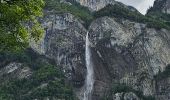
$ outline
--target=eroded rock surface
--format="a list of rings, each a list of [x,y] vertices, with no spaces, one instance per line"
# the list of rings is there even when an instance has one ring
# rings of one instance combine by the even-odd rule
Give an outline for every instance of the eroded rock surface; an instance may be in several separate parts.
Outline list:
[[[21,63],[12,62],[10,63],[6,66],[5,66],[1,69],[0,70],[0,81],[1,85],[3,82],[10,81],[12,79],[17,79],[30,78],[28,77],[32,75],[32,72],[30,68],[26,66]]]
[[[106,5],[111,4],[115,4],[115,1],[113,0],[75,0],[78,2],[82,5],[87,7],[91,9],[89,10],[96,11],[100,10],[100,9],[105,7]]]
[[[170,14],[170,1],[168,0],[157,0],[154,2],[154,6],[152,7],[156,8],[154,9],[158,11],[159,10],[161,10],[163,13]],[[160,9],[158,9],[158,8],[159,8]]]
[[[170,63],[170,35],[168,30],[164,29],[159,30],[152,28],[147,28],[145,24],[133,22],[128,20],[118,20],[114,18],[104,17],[94,20],[90,26],[89,30],[86,30],[80,22],[72,15],[68,13],[62,14],[49,14],[43,19],[43,23],[42,23],[46,30],[46,35],[44,41],[44,54],[50,58],[54,59],[60,65],[61,65],[68,79],[72,81],[75,87],[80,88],[83,86],[85,78],[86,73],[85,58],[85,35],[87,31],[89,31],[90,39],[92,46],[92,51],[94,67],[95,75],[94,93],[93,94],[94,100],[99,100],[109,89],[111,83],[123,83],[134,88],[136,90],[142,91],[144,95],[148,96],[156,94],[154,76],[160,71],[164,71],[165,67]]]
[[[169,78],[158,82],[155,81],[154,76],[158,74],[159,71],[164,71],[167,65],[170,64],[170,31],[166,29],[161,29],[147,28],[145,24],[131,21],[124,19],[119,19],[107,17],[98,18],[91,23],[89,29],[85,29],[80,20],[77,19],[74,15],[67,13],[60,14],[49,12],[47,11],[45,17],[41,20],[46,32],[43,42],[40,47],[44,48],[39,51],[43,51],[43,54],[50,58],[55,60],[59,65],[65,73],[65,76],[71,81],[75,88],[75,90],[79,97],[83,94],[79,92],[83,87],[85,79],[86,74],[85,57],[85,36],[88,31],[91,43],[92,59],[95,75],[95,80],[93,94],[93,100],[99,100],[107,94],[112,84],[117,83],[121,83],[131,87],[135,90],[142,91],[143,95],[148,96],[155,96],[155,94],[160,95],[157,99],[167,98],[163,100],[168,100],[168,91],[163,96],[160,91],[165,91],[163,90],[155,89],[162,86],[169,86]],[[93,10],[98,10],[102,8],[109,3],[115,3],[111,0],[105,1],[97,1],[79,0],[80,4],[88,7]],[[132,99],[139,100],[141,99],[133,93],[127,93],[122,97],[126,100]],[[115,94],[116,98],[112,100],[119,100],[122,94]]]

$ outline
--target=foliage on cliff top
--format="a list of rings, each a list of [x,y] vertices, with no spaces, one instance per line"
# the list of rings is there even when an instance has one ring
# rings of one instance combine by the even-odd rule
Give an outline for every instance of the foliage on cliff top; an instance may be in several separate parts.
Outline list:
[[[108,5],[102,9],[94,13],[94,17],[97,18],[104,16],[114,17],[117,18],[121,19],[121,18],[125,19],[129,19],[129,20],[141,23],[143,23],[147,24],[148,27],[160,29],[163,28],[170,29],[170,26],[169,26],[164,22],[160,20],[154,20],[153,18],[146,16],[143,15],[135,11],[132,11],[122,6],[116,4],[114,5]]]
[[[48,10],[51,10],[57,13],[70,13],[84,21],[84,26],[87,27],[88,27],[90,23],[93,19],[93,17],[91,13],[88,9],[88,8],[81,6],[79,3],[75,2],[71,1],[73,2],[69,1],[72,3],[66,2],[68,3],[64,2],[66,3],[59,1],[61,0],[46,0],[46,4],[45,8]]]
[[[65,0],[69,2],[64,2],[64,3],[59,0],[46,0],[46,7],[44,7],[48,10],[51,10],[56,12],[57,13],[63,13],[67,12],[72,14],[84,21],[84,25],[87,29],[88,27],[92,21],[100,17],[108,16],[110,17],[121,18],[131,20],[136,22],[143,23],[147,24],[148,27],[153,28],[159,29],[163,28],[170,29],[170,25],[168,23],[161,20],[155,19],[150,16],[145,16],[141,14],[137,11],[133,10],[134,11],[130,10],[127,6],[127,8],[123,5],[119,3],[112,5],[110,4],[105,7],[102,9],[98,11],[94,12],[89,11],[88,8],[82,6],[78,3],[73,0]]]
[[[42,35],[43,31],[41,27],[36,18],[42,16],[42,11],[44,4],[43,0],[1,0],[0,5],[0,48],[1,46],[0,51],[7,50],[11,50],[11,49],[15,50],[25,48],[28,44],[29,37],[30,38],[34,38],[35,40],[39,40],[39,39]],[[29,28],[28,26],[27,24],[29,24]]]
[[[154,19],[155,20],[160,20],[170,26],[170,14],[163,13],[158,11],[154,11],[156,12],[150,12],[145,16],[147,16]]]
[[[0,84],[0,100],[30,100],[37,99],[42,100],[47,97],[50,99],[53,98],[69,100],[75,100],[75,97],[73,93],[72,87],[65,82],[65,77],[62,71],[54,62],[49,59],[44,57],[44,56],[39,55],[35,52],[30,49],[29,49],[25,52],[19,53],[19,52],[14,54],[7,52],[1,53],[0,56],[0,60],[3,62],[8,61],[5,63],[14,62],[12,61],[19,62],[20,62],[25,65],[22,66],[29,66],[27,67],[31,68],[32,74],[29,78],[19,79],[10,79],[10,81],[7,80],[2,82]],[[6,65],[1,63],[0,62],[1,67]],[[2,83],[5,82],[5,84]],[[2,76],[1,79],[3,78]]]
[[[170,26],[170,14],[164,13],[163,12],[164,7],[167,1],[168,0],[157,0],[154,2],[154,6],[149,8],[146,15],[147,16],[156,20],[160,20],[164,22]]]

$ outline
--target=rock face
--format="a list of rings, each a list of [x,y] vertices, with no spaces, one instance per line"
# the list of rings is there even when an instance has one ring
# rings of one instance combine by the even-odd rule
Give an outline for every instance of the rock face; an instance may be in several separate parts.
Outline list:
[[[89,10],[96,11],[100,10],[100,9],[105,7],[106,5],[111,4],[115,4],[115,1],[113,0],[75,0],[78,2],[82,5],[87,7],[91,9]]]
[[[93,21],[89,28],[90,40],[92,44],[92,54],[94,66],[95,76],[95,83],[94,87],[93,100],[100,100],[105,93],[109,90],[111,83],[123,83],[134,88],[135,89],[143,92],[143,94],[147,96],[156,94],[155,85],[155,81],[153,76],[157,74],[159,71],[163,71],[165,69],[166,65],[170,63],[170,35],[168,30],[164,29],[158,30],[151,28],[147,28],[145,24],[133,22],[128,20],[121,20],[117,21],[116,19],[107,17],[103,17]],[[62,14],[52,14],[48,12],[49,14],[44,18],[42,23],[46,30],[46,35],[44,41],[44,48],[45,46],[44,54],[49,57],[53,59],[60,65],[61,65],[67,77],[73,84],[77,89],[83,86],[86,73],[85,58],[85,35],[87,31],[77,19],[72,15],[68,13]],[[129,98],[133,94],[127,94],[125,98]],[[83,94],[79,94],[80,97]]]
[[[19,79],[28,78],[32,73],[31,69],[29,67],[25,66],[21,63],[11,62],[13,63],[10,63],[6,66],[1,69],[0,70],[0,84],[5,83],[3,82],[10,81],[12,79],[17,79],[15,78]]]
[[[169,14],[170,14],[170,1],[168,0],[157,0],[154,2],[154,6],[153,7],[155,11],[159,11],[159,10],[164,13]]]
[[[85,38],[87,31],[89,34],[89,39],[91,43],[91,48],[92,60],[94,72],[94,86],[92,96],[92,100],[103,100],[104,97],[107,97],[110,92],[112,85],[119,84],[124,84],[129,87],[130,87],[134,90],[130,91],[111,93],[113,97],[109,100],[145,100],[133,91],[139,91],[141,92],[143,96],[153,96],[157,100],[170,100],[170,76],[159,80],[157,80],[154,76],[165,70],[167,65],[170,64],[170,30],[166,29],[162,29],[148,28],[145,24],[132,21],[125,19],[110,17],[104,17],[98,18],[93,20],[88,29],[85,28],[82,23],[84,23],[80,19],[69,13],[55,13],[52,11],[45,11],[45,15],[44,18],[40,19],[41,23],[45,30],[45,34],[42,40],[39,44],[34,44],[33,40],[30,44],[31,47],[39,53],[44,55],[49,58],[55,61],[64,73],[67,79],[74,87],[74,91],[79,99],[83,96],[83,92],[86,74],[87,74],[87,69],[85,63]],[[7,81],[11,79],[21,79],[28,78],[32,73],[31,69],[21,63],[12,62],[0,69],[0,84]],[[82,5],[87,7],[91,9],[91,11],[96,11],[104,7],[108,4],[114,4],[118,2],[111,0],[75,0]],[[156,0],[154,7],[160,7],[162,12],[165,13],[170,14],[170,0]],[[69,0],[63,0],[59,3],[66,3],[72,5],[71,3],[65,2]],[[40,88],[48,85],[44,83],[40,87]],[[50,100],[47,97],[46,100]],[[55,100],[58,98],[53,98]],[[123,5],[121,6],[128,7]]]
[[[47,56],[50,58],[55,59],[56,62],[63,67],[63,71],[64,71],[67,78],[69,78],[69,80],[73,80],[74,84],[78,85],[82,85],[83,82],[84,84],[85,72],[85,68],[86,70],[85,63],[85,56],[84,58],[85,52],[85,48],[84,50],[85,42],[85,36],[87,31],[86,30],[78,20],[72,15],[68,13],[62,14],[50,14],[50,12],[46,12],[49,14],[43,19],[43,23],[42,23],[46,30],[46,35],[44,40],[45,54]]]
[[[116,20],[108,17],[105,17],[98,19],[91,24],[90,29],[91,34],[91,39],[94,43],[98,51],[101,48],[103,50],[98,52],[100,52],[102,57],[106,59],[107,58],[106,62],[107,60],[108,62],[110,57],[106,54],[101,54],[104,53],[104,49],[106,48],[106,50],[111,49],[112,53],[114,50],[118,55],[123,56],[122,60],[121,61],[121,65],[124,66],[126,65],[126,67],[129,71],[128,72],[134,71],[134,70],[142,68],[153,72],[150,74],[155,75],[159,70],[163,71],[166,65],[170,63],[170,58],[167,56],[170,55],[169,50],[169,43],[168,43],[170,35],[169,36],[169,31],[163,29],[161,30],[151,29],[147,28],[144,24],[137,23],[128,21],[129,20],[123,20],[120,22],[114,21]],[[123,64],[122,61],[126,61]],[[109,65],[113,65],[110,62]],[[121,56],[118,60],[120,61]],[[128,68],[129,65],[131,69]],[[118,61],[115,62],[118,63]]]
[[[112,5],[116,5],[115,4],[123,6],[128,9],[134,12],[138,12],[136,8],[135,10],[135,8],[131,6],[127,6],[123,4],[120,2],[113,0],[73,0],[71,1],[75,1],[79,3],[80,3],[80,5],[90,8],[88,9],[93,12],[96,11],[98,11],[106,6],[110,4]],[[68,0],[67,0],[68,2],[70,1]]]
[[[144,24],[137,23],[128,21],[129,20],[121,20],[121,22],[117,22],[115,19],[107,17],[103,17],[94,21],[91,25],[89,30],[94,46],[95,47],[100,59],[104,62],[104,64],[103,68],[108,69],[106,73],[109,73],[111,78],[114,83],[118,82],[128,84],[126,85],[131,86],[138,90],[143,91],[144,95],[154,95],[155,91],[155,84],[153,76],[157,74],[159,72],[157,71],[162,71],[165,69],[166,65],[170,63],[170,45],[168,42],[170,38],[170,36],[169,31],[163,29],[161,30],[151,29],[147,28]]]
[[[118,19],[107,17],[98,18],[92,22],[88,30],[84,28],[80,20],[79,20],[73,15],[69,13],[58,14],[47,11],[45,17],[41,20],[42,24],[46,31],[45,36],[43,42],[40,47],[44,47],[45,48],[36,51],[43,51],[43,54],[50,58],[55,60],[62,68],[65,73],[65,75],[72,83],[75,87],[75,92],[77,93],[78,97],[82,97],[81,89],[83,89],[86,74],[85,57],[85,36],[88,31],[89,35],[92,46],[91,45],[92,55],[92,61],[94,65],[95,80],[93,92],[93,100],[99,100],[107,94],[112,84],[116,83],[120,83],[125,84],[131,87],[135,90],[141,91],[146,96],[157,96],[156,100],[161,100],[162,98],[166,98],[163,100],[168,100],[169,94],[167,91],[163,96],[160,91],[165,91],[160,89],[157,90],[158,87],[165,86],[169,86],[169,78],[158,82],[155,81],[154,76],[158,74],[159,71],[164,71],[167,65],[170,64],[170,31],[163,29],[158,30],[153,28],[147,28],[145,24],[131,21],[124,19]],[[107,4],[116,2],[112,0],[105,1],[103,0],[76,0],[82,5],[86,6],[95,11],[101,9]],[[120,97],[125,99],[123,100],[141,100],[134,93],[129,92]],[[112,100],[119,100],[119,94],[115,94],[115,99]]]
[[[166,0],[165,7],[164,5],[163,12],[169,14],[170,14],[170,1],[168,0]]]
[[[136,93],[130,92],[128,93],[117,93],[113,96],[113,100],[141,100],[134,94]]]
[[[125,93],[124,96],[124,100],[139,100],[139,99],[134,93],[130,92],[129,93]]]

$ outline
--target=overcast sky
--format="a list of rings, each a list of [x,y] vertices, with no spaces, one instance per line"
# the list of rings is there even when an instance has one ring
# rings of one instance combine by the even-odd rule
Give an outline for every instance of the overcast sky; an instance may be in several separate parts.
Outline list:
[[[137,9],[139,9],[137,10],[143,14],[145,14],[147,10],[151,5],[152,7],[155,0],[117,0],[115,1],[119,1],[127,5],[129,5],[135,7]]]

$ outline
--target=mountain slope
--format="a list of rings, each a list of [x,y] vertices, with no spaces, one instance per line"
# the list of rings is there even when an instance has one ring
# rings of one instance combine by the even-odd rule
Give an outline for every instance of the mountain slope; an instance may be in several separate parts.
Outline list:
[[[21,61],[25,56],[21,53],[21,58],[17,58],[17,60],[10,60],[6,59],[0,63],[1,67],[0,72],[4,72],[4,75],[0,74],[0,78],[2,83],[9,79],[17,79],[21,77],[20,74],[23,70],[28,69],[22,76],[30,76],[23,82],[18,81],[14,82],[12,81],[5,85],[4,84],[0,85],[0,98],[4,98],[9,96],[13,100],[30,100],[34,99],[43,100],[56,100],[60,99],[69,100],[76,100],[74,92],[79,100],[82,100],[84,86],[86,74],[85,55],[85,37],[87,32],[89,32],[89,39],[91,43],[92,62],[94,67],[95,79],[94,87],[92,95],[92,100],[121,100],[119,99],[128,100],[168,100],[170,91],[169,88],[170,81],[169,80],[170,48],[170,26],[165,21],[165,19],[154,19],[151,15],[154,13],[150,13],[146,16],[141,15],[138,11],[132,10],[125,5],[116,2],[112,0],[75,0],[52,0],[48,0],[44,13],[44,17],[40,19],[41,23],[46,31],[43,41],[32,48],[38,53],[44,54],[40,58],[38,54],[31,58],[28,57],[35,53],[32,52],[25,57],[27,58],[32,59],[27,66],[29,67],[21,67],[21,69],[15,69],[20,67],[20,63],[26,63]],[[5,90],[9,84],[10,89],[13,85],[17,88],[19,87],[21,83],[26,87],[31,87],[31,89],[24,88],[15,89],[20,92],[16,95],[13,88],[6,91]],[[16,66],[8,67],[11,63]],[[42,59],[39,61],[37,63],[37,59]],[[58,75],[61,72],[63,76]],[[33,79],[36,84],[32,83]],[[3,76],[7,74],[7,78]],[[67,98],[68,94],[71,98]],[[61,96],[56,93],[61,93]],[[6,57],[3,55],[2,59]],[[6,69],[11,69],[9,70],[3,71]],[[12,73],[10,76],[8,72]],[[87,6],[90,10],[86,8]],[[6,58],[11,58],[7,56]]]
[[[154,6],[150,8],[149,12],[150,11],[153,12],[151,11],[157,12],[158,11],[163,13],[170,14],[170,1],[168,0],[157,0],[154,2]]]
[[[149,16],[153,18],[158,20],[162,20],[168,24],[169,26],[170,24],[170,1],[168,0],[156,0],[154,3],[153,8],[152,6],[149,10],[148,8],[147,16]]]
[[[33,100],[37,99],[39,100],[43,100],[52,99],[50,100],[57,99],[64,99],[75,100],[75,97],[72,88],[69,84],[65,82],[65,77],[59,66],[55,64],[54,60],[49,59],[44,56],[38,54],[30,49],[28,49],[24,52],[12,53],[8,52],[0,53],[1,64],[0,65],[0,99],[3,100]]]

